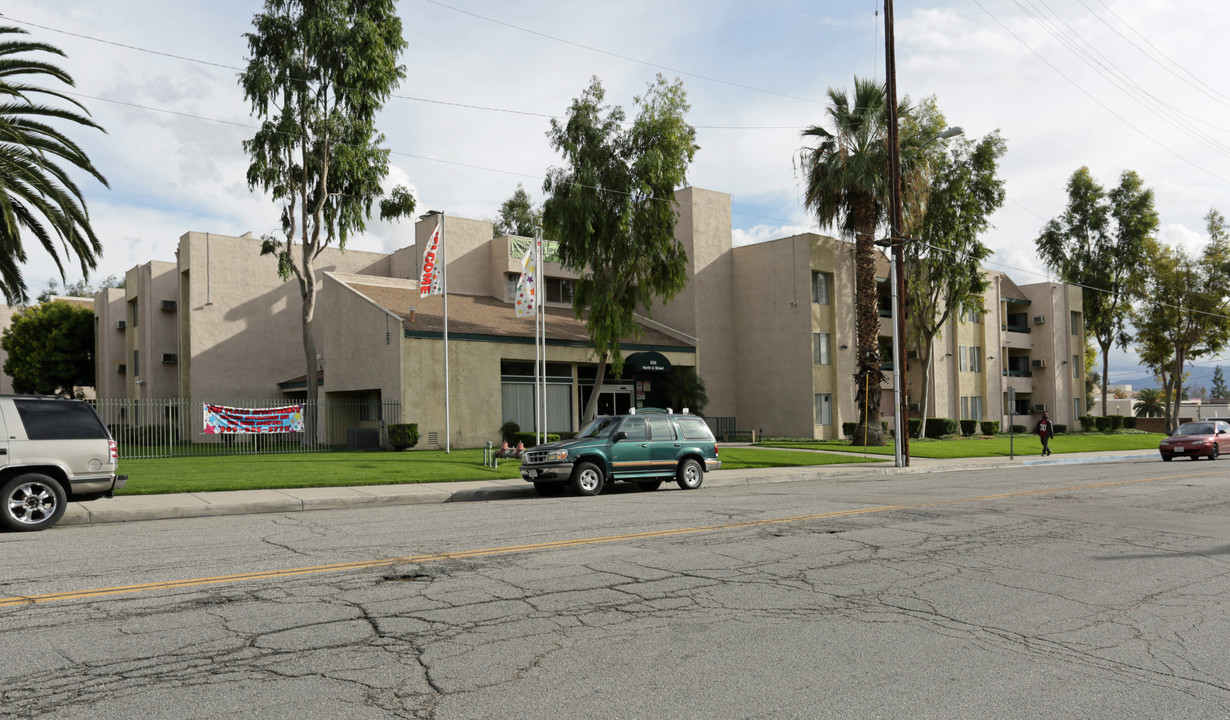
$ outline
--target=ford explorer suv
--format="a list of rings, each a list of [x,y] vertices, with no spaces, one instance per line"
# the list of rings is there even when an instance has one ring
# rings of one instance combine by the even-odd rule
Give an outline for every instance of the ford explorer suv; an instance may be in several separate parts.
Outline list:
[[[674,479],[682,489],[695,489],[701,486],[705,472],[719,469],[721,465],[714,436],[703,419],[691,414],[657,413],[642,410],[639,414],[599,417],[589,424],[574,438],[531,448],[525,452],[520,468],[522,479],[533,483],[539,495],[554,496],[569,486],[579,495],[590,496],[599,494],[607,483],[615,481],[635,482],[642,490],[655,490],[666,480]]]
[[[49,397],[2,395],[0,399],[0,527],[12,531],[38,531],[50,527],[60,520],[69,501],[84,501],[113,496],[114,491],[126,485],[127,475],[116,475],[118,452],[116,443],[93,407],[82,401]]]

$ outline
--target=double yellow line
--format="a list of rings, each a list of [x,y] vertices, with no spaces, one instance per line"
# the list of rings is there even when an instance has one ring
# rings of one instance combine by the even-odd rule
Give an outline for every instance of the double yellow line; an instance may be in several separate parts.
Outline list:
[[[86,599],[156,590],[163,590],[342,571],[409,563],[420,564],[443,560],[482,557],[623,541],[659,538],[813,520],[926,508],[946,505],[1120,486],[1223,473],[1208,472],[1188,475],[1176,475],[985,495],[919,504],[878,506],[804,515],[643,532],[463,551],[304,567],[279,570],[177,580],[36,595],[0,598],[0,607],[64,600]]]

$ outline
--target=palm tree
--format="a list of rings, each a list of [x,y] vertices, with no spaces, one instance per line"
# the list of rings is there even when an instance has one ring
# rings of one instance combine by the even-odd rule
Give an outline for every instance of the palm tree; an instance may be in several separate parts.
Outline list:
[[[857,355],[856,398],[860,411],[858,435],[872,445],[884,445],[886,441],[881,427],[880,388],[883,376],[880,367],[878,297],[876,284],[874,236],[879,221],[884,216],[889,196],[888,165],[890,157],[887,139],[887,100],[884,86],[874,81],[855,77],[854,98],[848,98],[845,90],[828,89],[830,105],[826,111],[833,130],[818,126],[809,127],[802,133],[804,138],[819,138],[819,147],[801,149],[800,159],[806,186],[804,200],[822,227],[836,225],[855,238]],[[907,99],[899,104],[899,117],[909,117],[909,104]]]
[[[669,406],[677,412],[686,407],[693,414],[702,415],[708,400],[705,384],[693,367],[675,366],[663,379],[663,393]]]
[[[1136,401],[1133,405],[1134,409],[1134,415],[1137,417],[1164,417],[1166,414],[1161,391],[1153,388],[1145,388],[1138,391]]]
[[[24,303],[29,299],[20,266],[28,259],[21,235],[31,234],[53,258],[63,279],[67,280],[60,251],[78,258],[83,275],[95,267],[102,248],[90,224],[82,192],[59,162],[86,172],[107,187],[107,182],[79,146],[48,122],[61,121],[101,130],[81,104],[59,92],[27,83],[27,78],[46,76],[73,87],[73,80],[64,70],[42,59],[29,57],[32,52],[66,56],[55,46],[16,38],[27,33],[20,28],[0,26],[0,288],[10,304]],[[43,104],[45,97],[57,98],[74,106],[77,110]]]

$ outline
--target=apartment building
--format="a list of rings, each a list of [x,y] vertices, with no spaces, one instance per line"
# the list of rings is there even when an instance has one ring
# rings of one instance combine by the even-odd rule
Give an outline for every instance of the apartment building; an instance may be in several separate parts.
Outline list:
[[[839,438],[842,423],[858,420],[854,400],[854,275],[852,243],[808,233],[737,248],[732,246],[730,195],[710,190],[681,188],[676,236],[687,251],[689,283],[672,301],[641,309],[639,332],[623,340],[625,371],[604,381],[598,411],[608,413],[665,405],[662,379],[673,368],[695,368],[708,389],[707,415],[730,428],[797,437]],[[492,223],[447,215],[444,221],[448,340],[445,344],[445,302],[440,296],[419,297],[417,278],[422,252],[438,218],[425,216],[415,227],[416,244],[388,254],[327,250],[318,263],[319,293],[314,325],[323,399],[365,399],[400,403],[402,421],[418,423],[427,445],[468,447],[496,439],[502,423],[511,419],[527,429],[533,426],[533,320],[515,317],[512,303],[527,239],[492,236]],[[100,398],[203,398],[215,403],[305,396],[298,288],[277,278],[275,258],[260,256],[257,239],[193,232],[181,237],[174,262],[153,261],[128,271],[125,289],[98,293]],[[933,349],[927,415],[1008,421],[1009,409],[1024,417],[1047,408],[1057,423],[1072,423],[1075,399],[1083,395],[1083,377],[1067,363],[1082,353],[1079,289],[1059,284],[1018,286],[1001,273],[990,273],[994,281],[984,300],[986,314],[950,320]],[[548,251],[539,292],[546,309],[547,429],[574,430],[593,390],[597,363],[585,326],[570,309],[576,275],[562,267]],[[881,330],[886,377],[881,390],[887,417],[892,415],[891,318],[886,305]],[[914,378],[924,365],[911,359],[908,375]],[[887,280],[888,262],[881,258],[880,273]]]

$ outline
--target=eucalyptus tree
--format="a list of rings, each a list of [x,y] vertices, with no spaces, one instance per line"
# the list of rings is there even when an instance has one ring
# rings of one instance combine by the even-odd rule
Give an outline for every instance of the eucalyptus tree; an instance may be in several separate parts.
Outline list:
[[[686,172],[697,150],[695,130],[683,118],[690,107],[681,81],[668,82],[660,75],[634,101],[638,114],[629,125],[623,108],[605,104],[605,93],[597,77],[572,103],[564,121],[552,120],[548,138],[553,148],[564,155],[565,166],[550,169],[543,188],[547,196],[543,211],[544,234],[557,240],[561,264],[579,275],[573,299],[575,316],[585,320],[598,361],[595,385],[582,415],[585,421],[593,418],[608,362],[616,374],[622,370],[621,342],[642,332],[635,318],[636,309],[671,300],[686,284],[687,253],[674,234],[677,212],[674,191],[686,183]]]
[[[1045,225],[1035,242],[1039,255],[1064,282],[1082,286],[1082,308],[1086,334],[1096,340],[1102,356],[1102,378],[1108,375],[1108,354],[1113,346],[1125,347],[1130,338],[1125,329],[1130,314],[1133,289],[1145,267],[1147,242],[1157,230],[1158,215],[1154,207],[1154,194],[1133,170],[1121,173],[1119,185],[1108,193],[1092,176],[1087,167],[1080,167],[1070,178],[1067,185],[1069,200],[1065,212]],[[1102,407],[1106,408],[1107,390],[1103,381],[1101,393]]]
[[[57,122],[103,131],[80,102],[57,90],[39,86],[36,81],[49,80],[73,87],[73,79],[66,71],[46,59],[45,55],[66,56],[61,50],[49,44],[22,39],[25,29],[0,25],[0,288],[9,304],[23,304],[29,299],[21,268],[28,258],[24,240],[32,237],[53,258],[62,279],[67,282],[63,260],[75,255],[83,275],[95,268],[103,248],[89,220],[84,193],[69,173],[75,168],[108,187],[106,179],[77,144],[53,125]],[[47,104],[50,99],[64,104]]]
[[[382,147],[384,136],[375,127],[375,116],[406,73],[398,58],[406,45],[393,0],[265,0],[264,9],[253,18],[253,31],[246,34],[250,56],[239,82],[255,113],[264,120],[253,138],[243,143],[251,161],[246,175],[249,186],[270,193],[280,208],[281,236],[265,235],[261,254],[276,255],[282,279],[295,278],[300,289],[302,334],[309,408],[319,397],[317,352],[312,328],[317,292],[315,259],[332,243],[343,249],[350,235],[364,231],[375,201],[380,200],[381,219],[395,219],[414,212],[414,197],[402,186],[385,196],[382,185],[389,168],[389,151]]]

